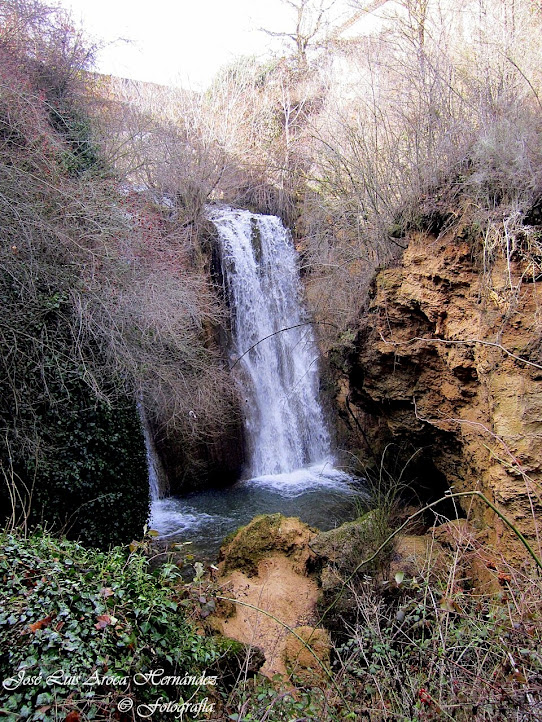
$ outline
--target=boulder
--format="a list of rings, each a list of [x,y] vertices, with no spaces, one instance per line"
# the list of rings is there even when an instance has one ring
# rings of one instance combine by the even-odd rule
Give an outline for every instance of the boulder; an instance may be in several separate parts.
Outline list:
[[[257,575],[259,562],[267,556],[278,553],[289,558],[299,574],[306,574],[314,557],[309,547],[310,540],[315,536],[316,532],[298,519],[286,517],[281,514],[276,514],[256,516],[248,525],[241,528],[226,538],[220,550],[219,563],[220,574],[225,575],[234,570],[242,571],[249,576]]]
[[[334,566],[343,573],[352,573],[361,562],[373,555],[391,533],[385,512],[379,509],[375,509],[354,521],[345,523],[335,529],[318,534],[310,542],[310,548],[325,564]],[[362,567],[360,573],[370,575],[391,551],[391,546],[386,546],[374,561]]]
[[[222,589],[222,596],[228,600],[224,607],[218,608],[213,620],[214,627],[226,636],[250,646],[259,648],[266,657],[261,673],[270,677],[276,674],[287,675],[284,649],[292,628],[303,628],[316,622],[316,608],[319,590],[315,580],[308,575],[315,556],[309,547],[309,541],[317,533],[298,519],[285,517],[280,514],[257,516],[248,524],[227,537],[221,549],[217,581]]]
[[[325,616],[322,623],[340,637],[344,632],[345,624],[354,623],[357,615],[357,605],[356,594],[348,581],[353,574],[353,584],[361,584],[366,576],[380,577],[382,567],[386,567],[389,556],[393,548],[391,544],[385,546],[373,561],[364,565],[354,574],[360,563],[371,557],[386,540],[391,531],[388,526],[386,513],[380,509],[375,509],[354,521],[345,523],[336,529],[319,533],[310,542],[310,547],[316,556],[316,566],[320,568],[321,595],[318,604],[319,613]]]
[[[441,544],[429,535],[419,536],[407,535],[397,537],[390,561],[389,572],[389,581],[394,583],[397,573],[404,573],[404,579],[436,577],[446,577],[450,567],[450,556]]]

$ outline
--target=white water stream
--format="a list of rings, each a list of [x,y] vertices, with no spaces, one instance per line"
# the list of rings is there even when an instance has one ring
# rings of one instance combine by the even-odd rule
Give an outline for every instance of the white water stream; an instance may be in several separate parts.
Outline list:
[[[319,395],[318,351],[311,323],[303,309],[296,255],[290,235],[277,217],[257,215],[245,210],[218,208],[208,213],[218,232],[225,291],[231,312],[232,328],[231,364],[243,399],[248,455],[247,479],[226,490],[194,492],[181,499],[158,499],[154,488],[151,523],[164,538],[193,540],[195,552],[206,555],[216,553],[223,537],[241,524],[247,523],[255,514],[279,512],[295,516],[322,529],[328,529],[356,514],[354,500],[357,490],[348,476],[334,468],[330,437]]]
[[[245,403],[245,418],[250,464],[248,475],[252,477],[287,473],[306,466],[331,460],[330,441],[319,397],[318,353],[312,327],[300,303],[300,285],[295,254],[290,235],[277,217],[257,215],[245,210],[228,209],[214,211],[210,216],[218,231],[221,245],[223,275],[232,313],[233,359],[237,362],[234,369]]]

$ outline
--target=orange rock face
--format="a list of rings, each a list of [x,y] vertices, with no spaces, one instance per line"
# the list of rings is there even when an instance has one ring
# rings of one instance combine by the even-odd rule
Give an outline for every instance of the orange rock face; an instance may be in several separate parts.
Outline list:
[[[317,532],[296,518],[274,514],[256,517],[246,526],[237,531],[222,547],[218,580],[226,597],[233,600],[233,614],[231,608],[217,618],[219,631],[226,636],[261,650],[266,658],[261,671],[265,676],[272,677],[276,674],[287,674],[293,652],[285,656],[285,648],[291,637],[296,638],[291,630],[317,622],[316,606],[319,592],[316,580],[309,575],[308,566],[314,555],[308,544]],[[321,630],[314,630],[315,639],[320,639]]]
[[[528,539],[537,554],[541,552],[536,520],[542,529],[542,382],[541,335],[542,283],[529,275],[526,259],[498,259],[485,270],[473,257],[472,246],[456,231],[437,239],[422,233],[413,236],[399,266],[381,271],[375,278],[369,310],[361,320],[354,353],[347,373],[339,377],[339,404],[351,437],[358,434],[360,454],[378,456],[391,441],[404,450],[405,457],[416,449],[424,449],[422,456],[431,462],[419,476],[429,496],[441,494],[443,477],[456,492],[478,490],[484,493]],[[462,498],[461,506],[485,537],[488,544],[513,563],[529,563],[524,548],[501,520],[479,499]]]

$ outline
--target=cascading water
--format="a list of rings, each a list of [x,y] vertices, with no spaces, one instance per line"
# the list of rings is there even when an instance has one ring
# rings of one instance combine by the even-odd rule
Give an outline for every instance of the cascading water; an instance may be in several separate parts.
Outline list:
[[[139,415],[145,443],[150,495],[151,502],[156,502],[165,495],[165,474],[163,470],[155,448],[151,430],[141,402],[137,402],[137,408]]]
[[[251,477],[287,473],[305,466],[330,461],[330,440],[319,398],[318,354],[312,327],[307,321],[300,304],[300,286],[294,249],[288,232],[277,217],[257,215],[248,211],[228,209],[214,210],[209,216],[218,230],[221,248],[223,274],[232,315],[233,356],[236,361],[235,368],[245,405],[245,413]]]
[[[325,530],[356,516],[355,499],[359,491],[352,479],[333,467],[330,438],[319,397],[318,353],[312,328],[303,311],[295,251],[288,232],[277,217],[256,215],[248,211],[222,208],[210,210],[209,215],[219,234],[224,283],[232,318],[232,370],[238,381],[244,404],[249,463],[244,480],[227,489],[195,491],[182,498],[153,498],[151,523],[163,538],[191,541],[193,551],[201,556],[214,557],[226,535],[258,514],[280,512],[288,516],[297,516],[310,525]],[[153,450],[147,438],[151,482]]]

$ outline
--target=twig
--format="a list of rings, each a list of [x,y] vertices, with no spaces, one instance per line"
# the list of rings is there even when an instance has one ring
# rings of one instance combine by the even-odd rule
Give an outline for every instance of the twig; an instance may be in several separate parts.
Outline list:
[[[233,363],[230,367],[230,371],[234,368],[241,359],[262,342],[276,335],[285,331],[310,325],[326,325],[338,328],[336,324],[329,322],[314,320],[279,329],[268,335],[260,339],[241,354]]]
[[[479,339],[457,340],[434,338],[414,337],[406,341],[395,341],[386,339],[381,332],[380,337],[384,343],[395,346],[406,345],[418,341],[446,344],[467,345],[478,344],[496,348],[515,360],[538,369],[542,370],[542,365],[532,362],[517,355],[510,351],[500,343],[486,341]]]
[[[349,712],[351,711],[348,702],[344,697],[340,688],[334,678],[332,673],[329,669],[318,656],[308,642],[303,639],[294,629],[271,613],[252,604],[232,598],[221,596],[215,598],[225,601],[240,605],[254,610],[265,615],[273,620],[289,631],[310,653],[315,659],[318,664],[323,670],[342,700]]]

